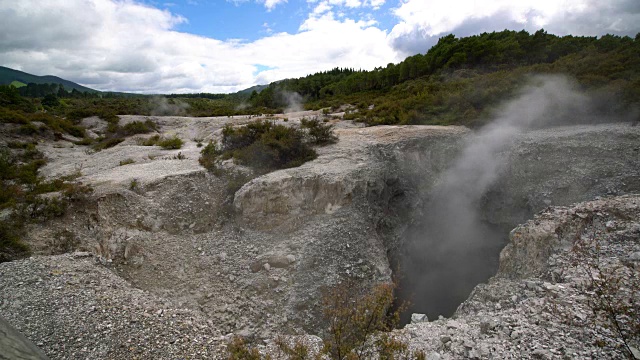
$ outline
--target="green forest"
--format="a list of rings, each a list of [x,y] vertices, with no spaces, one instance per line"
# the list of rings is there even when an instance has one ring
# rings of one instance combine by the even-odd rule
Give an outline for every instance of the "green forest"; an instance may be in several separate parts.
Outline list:
[[[280,108],[287,106],[282,93],[297,92],[303,97],[306,108],[315,109],[351,104],[359,110],[347,114],[347,118],[363,121],[368,125],[391,124],[459,124],[475,126],[485,123],[495,106],[508,99],[534,74],[564,74],[575,79],[585,91],[605,94],[619,110],[637,105],[640,100],[640,33],[634,38],[609,35],[598,37],[555,36],[540,30],[532,34],[507,30],[460,38],[450,35],[441,38],[436,45],[423,54],[411,56],[398,64],[392,64],[369,71],[355,71],[351,69],[336,69],[300,78],[273,83],[260,93],[253,93],[250,100],[253,107]]]

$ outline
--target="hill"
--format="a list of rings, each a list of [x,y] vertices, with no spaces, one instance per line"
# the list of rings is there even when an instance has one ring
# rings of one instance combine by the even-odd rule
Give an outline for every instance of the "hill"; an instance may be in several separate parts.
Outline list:
[[[62,84],[67,91],[77,90],[81,92],[98,93],[99,91],[80,85],[71,81],[60,78],[56,76],[47,75],[45,76],[39,76],[1,66],[0,67],[0,85],[8,85],[17,82],[25,84],[33,83],[38,84]]]
[[[249,100],[252,106],[275,109],[287,107],[287,93],[296,92],[301,95],[306,109],[337,108],[343,104],[353,104],[357,109],[347,113],[346,118],[360,120],[369,125],[390,124],[461,124],[469,126],[481,126],[500,103],[513,96],[530,81],[532,75],[545,74],[563,74],[576,81],[576,85],[602,101],[602,106],[624,114],[640,106],[640,33],[635,38],[610,35],[595,37],[556,36],[540,30],[532,34],[525,31],[510,31],[506,30],[460,38],[450,35],[444,37],[424,54],[414,55],[397,64],[392,64],[369,71],[337,68],[296,79],[289,79],[274,83]]]

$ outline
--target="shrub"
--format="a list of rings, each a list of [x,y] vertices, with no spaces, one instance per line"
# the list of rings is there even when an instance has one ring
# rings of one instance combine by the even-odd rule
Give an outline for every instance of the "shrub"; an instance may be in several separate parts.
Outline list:
[[[129,188],[131,191],[135,191],[135,190],[139,189],[139,184],[137,180],[138,179],[132,179],[130,182]]]
[[[316,118],[311,119],[307,119],[303,118],[301,121],[301,126],[307,130],[307,134],[310,138],[310,142],[317,145],[324,145],[337,142],[337,138],[333,132],[333,125],[324,124]]]
[[[176,136],[172,137],[174,138],[163,138],[158,141],[157,145],[161,147],[166,150],[176,149],[180,149],[183,145],[183,141],[179,138]]]
[[[19,230],[13,225],[7,222],[0,220],[0,263],[14,260],[28,256],[30,252],[29,248],[26,244],[22,242],[18,234]]]
[[[423,351],[410,351],[406,343],[390,335],[389,331],[397,327],[400,313],[405,308],[401,306],[393,310],[395,283],[382,283],[368,290],[363,287],[354,279],[349,279],[337,285],[326,290],[322,299],[322,308],[324,319],[329,326],[323,335],[324,345],[320,353],[314,353],[305,345],[299,341],[295,341],[292,345],[282,338],[277,338],[275,342],[281,352],[289,359],[322,359],[327,358],[335,360],[367,359],[371,358],[388,359],[409,359],[424,360],[426,357]],[[250,347],[241,337],[234,337],[227,345],[228,359],[269,359],[268,355],[262,358],[257,349]]]
[[[130,158],[126,158],[128,159],[122,160],[119,162],[119,166],[122,166],[135,163],[136,162],[132,159]]]
[[[201,151],[202,156],[200,162],[204,166],[211,170],[219,159],[234,158],[238,163],[249,166],[260,172],[265,172],[273,170],[300,166],[305,162],[315,159],[318,154],[304,142],[304,133],[299,129],[279,125],[266,121],[258,121],[236,128],[229,125],[223,127],[221,149],[217,149],[215,143],[211,143]]]
[[[109,137],[105,138],[102,138],[99,142],[95,143],[92,145],[92,149],[96,151],[101,151],[101,150],[113,147],[119,144],[125,140],[124,138],[114,137]]]
[[[47,244],[47,249],[49,254],[53,255],[57,255],[71,252],[77,249],[80,244],[80,240],[74,236],[72,232],[67,230],[63,230],[55,233],[52,237],[48,239]]]
[[[92,138],[88,137],[84,137],[82,140],[76,141],[73,142],[74,145],[90,145],[94,143],[96,141]]]
[[[9,123],[26,124],[29,122],[25,115],[17,111],[13,111],[5,108],[0,108],[0,123]]]
[[[218,145],[216,141],[210,141],[201,151],[201,156],[199,160],[200,165],[209,170],[213,170],[216,168],[218,159],[222,152],[218,150]]]
[[[227,345],[227,352],[229,360],[261,360],[262,358],[260,354],[256,348],[252,348],[247,345],[243,338],[238,336],[234,336],[231,341]]]
[[[154,135],[146,139],[140,139],[138,140],[138,144],[144,146],[153,146],[157,145],[160,140],[160,135]]]
[[[31,123],[26,123],[18,128],[18,132],[19,134],[28,136],[37,134],[39,132],[39,128],[33,124]]]
[[[390,313],[391,306],[393,306],[395,285],[386,283],[381,284],[373,288],[370,292],[366,292],[353,280],[346,281],[327,291],[323,297],[323,316],[330,327],[324,337],[324,352],[330,355],[331,359],[343,359],[353,352],[360,358],[364,351],[363,347],[370,336],[377,332],[388,331],[396,327],[399,321],[400,309]]]
[[[139,134],[144,134],[152,132],[157,130],[157,124],[150,120],[146,120],[145,122],[135,121],[128,123],[121,128],[121,135],[125,136],[129,136]]]

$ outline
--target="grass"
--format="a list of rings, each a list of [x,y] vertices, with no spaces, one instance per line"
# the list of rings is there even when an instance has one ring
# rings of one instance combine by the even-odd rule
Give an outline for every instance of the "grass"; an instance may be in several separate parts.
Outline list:
[[[16,80],[15,80],[11,82],[10,85],[15,87],[16,88],[20,88],[26,86],[27,84],[21,82]]]
[[[157,145],[161,147],[166,150],[180,149],[184,143],[181,139],[176,136],[175,136],[171,138],[162,138],[158,141]]]
[[[44,223],[56,217],[63,216],[72,204],[84,201],[92,189],[75,182],[80,173],[47,181],[39,175],[39,169],[47,163],[43,154],[37,150],[34,142],[13,142],[5,149],[0,149],[0,210],[9,211],[9,215],[0,221],[0,262],[15,260],[29,255],[29,248],[21,239],[26,224],[38,222]]]
[[[119,162],[119,166],[122,166],[132,164],[136,162],[132,159],[130,158],[126,158],[128,159],[122,160]]]
[[[181,139],[176,136],[169,138],[159,137],[161,136],[157,134],[153,136],[146,139],[140,139],[138,142],[139,145],[146,146],[159,146],[166,150],[180,149],[184,143]]]

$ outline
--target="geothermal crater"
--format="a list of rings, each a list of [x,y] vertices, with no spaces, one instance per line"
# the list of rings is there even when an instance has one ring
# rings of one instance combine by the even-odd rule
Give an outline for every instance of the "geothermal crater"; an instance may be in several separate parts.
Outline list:
[[[30,227],[29,240],[42,255],[47,255],[47,242],[62,235],[73,238],[89,254],[45,256],[0,265],[1,314],[55,359],[82,353],[90,357],[114,358],[131,356],[124,342],[147,354],[216,354],[230,332],[267,340],[279,333],[321,333],[320,300],[323,290],[349,276],[368,286],[391,279],[394,270],[400,276],[400,299],[413,302],[408,312],[425,313],[431,318],[451,316],[476,285],[496,273],[499,252],[506,243],[509,231],[551,205],[566,205],[603,196],[640,192],[640,128],[621,123],[532,129],[517,125],[509,134],[474,133],[464,127],[410,126],[381,126],[364,129],[343,121],[336,131],[339,143],[319,149],[319,158],[299,167],[273,172],[254,179],[230,196],[223,180],[197,165],[199,149],[192,140],[181,150],[169,151],[137,146],[134,138],[99,153],[88,154],[83,147],[64,141],[40,145],[52,162],[43,170],[52,177],[81,170],[80,180],[95,187],[92,201],[55,222]],[[250,120],[152,117],[164,134],[207,140],[217,135],[225,122]],[[67,338],[84,339],[87,334],[102,334],[101,343],[85,339],[69,344]],[[119,167],[119,161],[135,156],[136,163]],[[148,120],[144,117],[123,116],[121,121]],[[307,113],[288,115],[290,124]],[[185,158],[175,159],[179,151]]]

